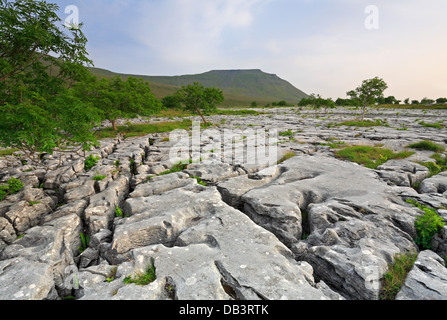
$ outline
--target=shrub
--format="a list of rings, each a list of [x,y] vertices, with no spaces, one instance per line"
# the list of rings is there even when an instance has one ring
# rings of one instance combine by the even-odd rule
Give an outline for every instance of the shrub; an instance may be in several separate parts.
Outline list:
[[[425,214],[418,217],[415,223],[415,225],[418,235],[415,241],[422,249],[431,249],[432,245],[432,239],[435,234],[441,231],[441,230],[445,225],[442,218],[437,214],[436,210],[420,204],[414,200],[410,199],[406,201],[424,212]]]
[[[15,178],[11,178],[7,183],[7,185],[0,185],[0,201],[4,200],[8,195],[14,194],[18,192],[22,189],[24,185],[20,180]]]
[[[94,157],[93,155],[89,155],[84,161],[85,167],[84,167],[86,171],[88,171],[92,169],[97,163],[101,158],[99,157]]]
[[[98,181],[100,181],[106,178],[108,176],[102,175],[97,175],[93,177],[93,180]]]

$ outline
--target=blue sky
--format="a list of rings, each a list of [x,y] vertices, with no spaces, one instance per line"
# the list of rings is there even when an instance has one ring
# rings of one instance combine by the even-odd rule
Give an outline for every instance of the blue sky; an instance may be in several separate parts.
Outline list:
[[[79,9],[79,19],[84,25],[83,29],[88,39],[88,51],[95,66],[117,72],[150,75],[170,75],[193,74],[219,69],[257,69],[276,74],[307,93],[319,93],[326,97],[346,97],[346,92],[355,88],[364,80],[378,76],[384,79],[390,86],[385,95],[394,95],[400,99],[438,98],[447,96],[447,0],[282,0],[64,0],[57,2],[61,9],[59,15],[63,20],[70,15],[64,12],[65,6],[74,5]],[[378,9],[378,19],[368,20],[378,22],[377,29],[367,29],[364,22],[372,16],[364,10],[371,5]]]

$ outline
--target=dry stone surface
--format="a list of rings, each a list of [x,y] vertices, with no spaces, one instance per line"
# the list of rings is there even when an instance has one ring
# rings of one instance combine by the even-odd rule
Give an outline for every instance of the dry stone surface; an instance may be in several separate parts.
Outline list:
[[[334,109],[331,114],[316,117],[313,110],[285,108],[259,110],[265,113],[258,116],[210,116],[209,121],[218,125],[202,136],[201,145],[203,153],[180,172],[170,171],[176,163],[170,161],[170,152],[177,142],[165,139],[169,134],[152,134],[144,137],[106,139],[88,153],[99,158],[97,164],[86,172],[83,158],[74,154],[64,154],[60,168],[58,155],[45,155],[44,160],[50,171],[23,163],[12,155],[0,159],[0,183],[5,183],[12,177],[22,180],[25,188],[0,202],[0,300],[58,300],[68,297],[84,300],[346,300],[379,300],[383,280],[398,253],[418,252],[418,258],[397,297],[402,300],[447,299],[446,285],[447,227],[433,237],[431,250],[421,250],[415,242],[417,235],[415,221],[423,212],[405,201],[410,198],[434,209],[447,222],[447,173],[432,175],[424,163],[432,160],[433,152],[418,150],[410,158],[389,160],[374,170],[334,157],[334,141],[350,145],[380,146],[402,152],[411,143],[426,139],[447,147],[447,129],[423,128],[416,119],[434,122],[446,116],[447,110],[369,110],[369,119],[387,119],[388,126],[361,128],[332,125],[357,117],[358,110],[348,108]],[[230,129],[239,130],[238,143],[245,147],[252,146],[256,152],[270,146],[279,159],[289,153],[296,155],[278,164],[256,163],[254,154],[220,153],[215,149],[221,142],[225,147],[233,141],[217,136]],[[123,281],[145,272],[152,264],[156,271],[156,280],[144,286]],[[279,133],[291,130],[292,135],[280,135],[275,139],[263,142],[246,132],[275,130]]]

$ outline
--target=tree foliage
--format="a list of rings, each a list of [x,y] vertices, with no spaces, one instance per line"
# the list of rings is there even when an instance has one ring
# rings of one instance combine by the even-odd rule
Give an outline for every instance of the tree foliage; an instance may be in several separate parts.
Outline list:
[[[362,121],[364,121],[364,117],[366,112],[366,108],[378,102],[378,99],[383,98],[383,93],[388,87],[384,80],[377,77],[363,81],[361,85],[354,90],[347,92],[347,95],[352,99],[359,102],[363,108]]]
[[[56,13],[59,8],[56,4],[51,4],[43,1],[25,0],[10,1],[0,0],[0,114],[0,146],[20,149],[25,156],[36,163],[40,161],[39,153],[65,152],[67,149],[88,150],[96,141],[91,129],[97,119],[96,114],[72,94],[69,89],[76,82],[85,78],[88,73],[84,65],[92,63],[87,56],[85,46],[87,41],[80,28],[69,28],[66,33],[58,28],[57,24],[60,20]]]
[[[100,112],[102,119],[110,121],[115,131],[117,130],[116,123],[116,119],[124,117],[148,116],[160,112],[162,105],[151,92],[148,82],[140,78],[129,77],[124,82],[119,75],[110,79],[106,78],[97,79],[96,77],[91,76],[88,80],[77,83],[74,89],[75,94],[86,103],[88,103]]]
[[[331,98],[325,99],[319,94],[315,94],[313,93],[307,98],[302,99],[298,104],[298,106],[312,106],[317,114],[318,109],[323,108],[326,114],[328,110],[329,109],[337,107],[335,103]]]
[[[191,85],[183,86],[177,93],[180,100],[183,104],[185,109],[194,111],[198,113],[201,117],[206,126],[207,122],[204,116],[204,114],[212,112],[216,110],[218,104],[223,102],[224,100],[223,92],[219,88],[210,87],[206,88],[201,84],[197,82]]]

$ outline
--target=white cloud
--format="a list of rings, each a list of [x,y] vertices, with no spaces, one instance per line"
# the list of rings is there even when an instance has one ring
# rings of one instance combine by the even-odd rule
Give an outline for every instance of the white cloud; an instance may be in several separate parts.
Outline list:
[[[249,28],[254,20],[254,9],[266,0],[165,0],[141,4],[142,17],[137,17],[130,27],[132,36],[154,54],[158,55],[166,63],[177,65],[179,71],[190,65],[211,66],[224,58],[223,53],[227,48],[222,46],[224,32],[229,29]]]

